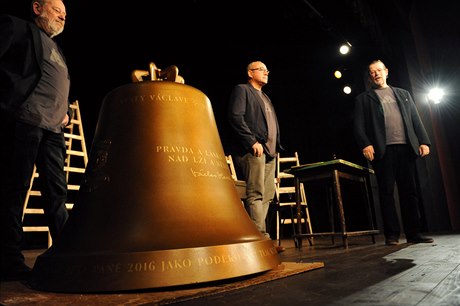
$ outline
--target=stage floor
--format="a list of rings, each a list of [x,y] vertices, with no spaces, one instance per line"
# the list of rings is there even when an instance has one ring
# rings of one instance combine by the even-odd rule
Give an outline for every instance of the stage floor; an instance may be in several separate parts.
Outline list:
[[[283,263],[278,271],[274,270],[254,277],[248,277],[229,282],[218,283],[192,288],[177,288],[170,290],[144,290],[140,292],[131,292],[104,294],[65,294],[36,291],[28,287],[26,283],[16,282],[2,282],[0,288],[0,304],[7,305],[150,305],[178,304],[192,306],[217,305],[355,305],[457,305],[460,298],[460,288],[457,281],[460,273],[460,234],[429,235],[436,240],[432,244],[410,244],[402,243],[396,246],[386,246],[381,235],[377,235],[375,245],[369,237],[349,237],[349,249],[342,248],[341,239],[336,238],[333,246],[330,238],[317,237],[311,247],[305,239],[301,249],[297,249],[291,239],[283,239],[282,244],[287,250],[279,255]],[[28,264],[32,266],[36,257],[44,250],[29,250],[25,252]]]

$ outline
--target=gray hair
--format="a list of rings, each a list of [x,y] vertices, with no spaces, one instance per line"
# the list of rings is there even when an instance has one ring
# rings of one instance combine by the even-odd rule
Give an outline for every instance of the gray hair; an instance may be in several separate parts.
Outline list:
[[[42,6],[43,6],[46,0],[33,0],[31,1],[30,10],[30,16],[33,21],[37,16],[34,11],[33,7],[36,2],[40,4]]]

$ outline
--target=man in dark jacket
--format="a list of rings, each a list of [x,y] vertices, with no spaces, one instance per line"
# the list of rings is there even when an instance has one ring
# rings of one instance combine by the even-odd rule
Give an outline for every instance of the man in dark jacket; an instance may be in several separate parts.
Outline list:
[[[409,92],[403,89],[387,85],[388,70],[382,61],[378,60],[372,62],[369,66],[369,77],[373,88],[361,94],[356,97],[354,116],[354,132],[357,143],[366,159],[370,161],[375,171],[378,184],[385,239],[387,245],[398,245],[401,231],[394,196],[394,187],[396,182],[398,189],[403,226],[406,239],[408,243],[432,243],[433,239],[421,235],[421,222],[418,207],[418,194],[416,186],[416,159],[430,154],[430,141],[418,113],[414,102]]]
[[[66,17],[66,10],[62,0],[34,0],[31,5],[33,23],[6,15],[0,16],[0,139],[2,146],[0,157],[0,264],[1,279],[24,279],[31,269],[26,265],[21,251],[23,236],[22,221],[25,197],[29,188],[34,165],[36,165],[41,185],[41,198],[52,239],[57,240],[68,217],[65,203],[67,196],[67,185],[64,169],[66,150],[63,128],[70,122],[71,115],[68,102],[70,82],[66,63],[60,49],[53,38],[63,31]]]
[[[263,236],[270,238],[270,234],[266,232],[265,222],[270,202],[274,199],[275,189],[275,178],[276,156],[280,147],[280,136],[278,122],[274,108],[268,96],[262,91],[262,87],[267,84],[269,72],[263,62],[255,61],[247,66],[248,83],[236,85],[231,93],[229,105],[228,119],[234,133],[233,149],[232,154],[240,176],[246,181],[246,196],[245,205],[249,215]],[[275,246],[278,252],[285,250],[280,246]]]

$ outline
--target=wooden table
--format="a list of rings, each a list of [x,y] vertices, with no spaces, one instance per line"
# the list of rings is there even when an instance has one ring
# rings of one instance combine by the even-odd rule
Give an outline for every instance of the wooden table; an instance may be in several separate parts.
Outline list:
[[[372,236],[372,242],[375,243],[375,235],[379,233],[374,224],[374,217],[369,195],[368,190],[369,183],[367,178],[369,174],[374,174],[374,170],[360,166],[342,159],[336,159],[328,161],[301,165],[292,167],[284,171],[295,176],[296,193],[297,231],[293,235],[297,248],[302,247],[302,238],[310,238],[316,236],[331,236],[334,243],[334,237],[338,235],[342,237],[344,248],[348,248],[348,237],[353,236],[369,235]],[[331,193],[331,197],[335,202],[340,221],[340,232],[335,231],[334,226],[333,212],[329,210],[329,216],[331,232],[319,233],[302,233],[301,220],[300,183],[306,185],[313,182],[321,182],[332,183]],[[364,205],[366,210],[369,230],[347,232],[347,230],[343,205],[342,190],[340,183],[341,179],[346,179],[360,183],[365,201]]]

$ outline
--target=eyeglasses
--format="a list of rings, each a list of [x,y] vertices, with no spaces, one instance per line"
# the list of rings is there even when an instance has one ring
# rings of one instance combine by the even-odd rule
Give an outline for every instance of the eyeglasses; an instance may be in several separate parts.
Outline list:
[[[252,71],[260,71],[260,72],[269,74],[270,72],[270,71],[261,67],[258,68],[250,69]]]

